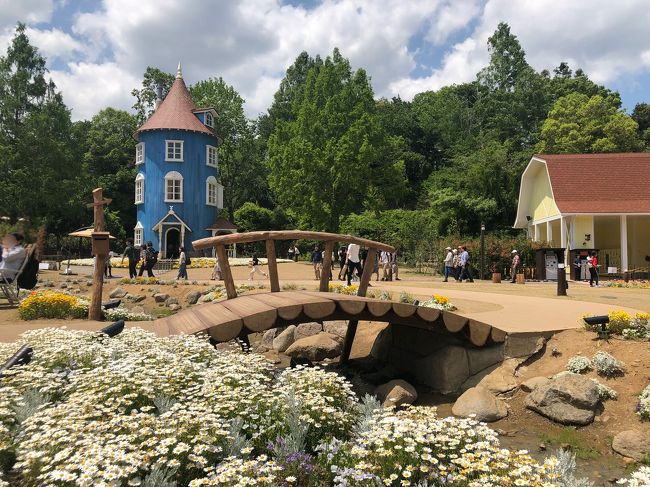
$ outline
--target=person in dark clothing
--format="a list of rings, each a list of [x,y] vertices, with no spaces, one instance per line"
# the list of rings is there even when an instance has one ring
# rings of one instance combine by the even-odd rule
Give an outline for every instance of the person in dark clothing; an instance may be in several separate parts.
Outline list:
[[[137,274],[138,251],[136,249],[133,244],[133,239],[129,238],[126,242],[126,247],[122,255],[122,259],[121,263],[123,263],[125,256],[128,260],[129,270],[129,278],[135,278]]]
[[[144,257],[138,275],[141,277],[146,269],[148,277],[155,277],[153,273],[153,268],[157,261],[158,251],[155,250],[151,241],[148,241],[144,250]]]
[[[319,249],[317,245],[312,252],[311,257],[311,261],[313,265],[315,274],[316,280],[320,280],[321,273],[322,269],[323,256],[321,251]]]

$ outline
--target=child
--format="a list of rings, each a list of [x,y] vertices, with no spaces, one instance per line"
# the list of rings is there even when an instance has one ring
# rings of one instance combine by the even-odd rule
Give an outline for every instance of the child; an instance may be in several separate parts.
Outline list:
[[[261,274],[266,278],[269,276],[259,268],[260,263],[259,262],[259,258],[258,260],[257,254],[253,254],[252,259],[252,268],[250,272],[249,282],[253,282],[253,277],[255,273],[259,273]]]

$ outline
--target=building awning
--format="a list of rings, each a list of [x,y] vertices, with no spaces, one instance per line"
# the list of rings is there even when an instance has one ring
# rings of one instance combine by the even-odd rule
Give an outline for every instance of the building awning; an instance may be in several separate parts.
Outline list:
[[[179,224],[183,226],[187,231],[192,232],[191,228],[175,213],[172,206],[170,206],[168,213],[151,228],[155,231],[158,231],[161,226],[166,223],[169,224]]]
[[[220,217],[212,224],[205,230],[227,230],[233,232],[237,232],[237,227],[231,222],[224,218]]]

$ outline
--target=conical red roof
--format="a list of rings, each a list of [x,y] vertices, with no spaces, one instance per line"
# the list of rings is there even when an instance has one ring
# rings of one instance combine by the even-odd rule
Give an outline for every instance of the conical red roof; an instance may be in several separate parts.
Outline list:
[[[151,116],[136,132],[137,133],[152,130],[166,130],[171,129],[184,130],[203,133],[216,137],[215,133],[208,127],[201,122],[193,112],[196,108],[182,77],[178,74],[169,92],[161,104]]]

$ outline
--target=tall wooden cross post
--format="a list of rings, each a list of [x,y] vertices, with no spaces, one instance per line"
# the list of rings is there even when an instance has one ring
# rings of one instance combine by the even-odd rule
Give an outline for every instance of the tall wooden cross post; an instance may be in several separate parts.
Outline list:
[[[108,244],[109,235],[105,232],[104,211],[104,206],[109,204],[112,200],[108,198],[103,198],[102,188],[97,188],[92,191],[93,197],[93,203],[87,204],[87,208],[93,208],[94,212],[94,230],[92,234],[92,246],[95,257],[95,263],[91,301],[88,318],[91,320],[101,320],[101,307],[103,283],[105,263],[109,251]]]

